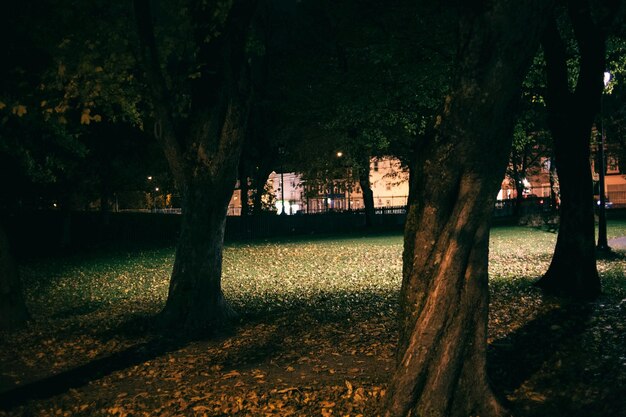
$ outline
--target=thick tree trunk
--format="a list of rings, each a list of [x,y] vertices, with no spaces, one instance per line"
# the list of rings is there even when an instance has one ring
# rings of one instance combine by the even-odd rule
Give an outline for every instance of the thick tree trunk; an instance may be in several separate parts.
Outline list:
[[[495,2],[493,10],[466,13],[460,20],[460,50],[456,81],[437,122],[435,133],[418,152],[418,160],[413,168],[415,177],[405,231],[401,298],[402,318],[397,368],[391,381],[382,414],[389,417],[427,416],[431,417],[504,416],[505,411],[490,389],[485,372],[488,304],[487,274],[489,226],[495,200],[509,156],[513,124],[521,89],[521,82],[538,45],[544,9],[549,3],[540,1],[521,3],[512,0]]]
[[[234,183],[219,187],[221,193],[207,193],[208,189],[217,190],[209,179],[198,179],[189,184],[183,200],[181,230],[176,252],[175,261],[171,278],[167,302],[161,314],[165,326],[175,326],[202,333],[209,333],[227,326],[235,314],[224,298],[221,289],[221,279],[223,243],[228,201],[228,190],[232,191]]]
[[[561,195],[560,220],[557,241],[551,263],[546,274],[535,284],[549,293],[571,296],[582,299],[597,297],[600,292],[600,283],[596,265],[594,233],[594,213],[591,169],[589,163],[589,130],[583,135],[570,129],[569,134],[563,136],[553,131],[556,156],[559,162],[557,168]]]
[[[373,192],[371,188],[370,177],[370,168],[369,157],[367,157],[365,161],[361,166],[361,168],[359,171],[359,184],[361,188],[363,197],[365,215],[366,227],[371,227],[374,225],[375,213],[374,201]]]
[[[24,327],[29,317],[22,291],[21,283],[17,266],[10,250],[10,245],[3,226],[0,226],[0,330],[12,330]]]
[[[547,93],[548,119],[553,136],[561,196],[559,234],[551,263],[547,272],[535,285],[550,293],[584,299],[594,298],[601,292],[595,257],[593,191],[591,168],[589,162],[591,129],[594,118],[599,108],[604,68],[604,36],[599,28],[594,26],[588,6],[584,0],[573,0],[570,5],[570,14],[581,53],[580,69],[575,93],[569,92],[565,46],[558,31],[556,20],[552,19],[546,30],[543,41],[544,54],[546,58],[548,86]]]
[[[183,217],[167,302],[161,316],[164,325],[193,332],[210,333],[228,324],[228,319],[235,315],[225,301],[221,289],[222,256],[225,221],[229,202],[233,192],[249,113],[251,94],[249,74],[245,51],[249,24],[255,9],[255,1],[231,1],[227,18],[216,35],[210,22],[215,18],[215,5],[196,1],[189,10],[194,37],[198,49],[195,53],[201,75],[192,81],[189,120],[176,120],[170,97],[176,92],[170,91],[163,73],[153,27],[149,0],[135,0],[134,4],[143,62],[150,87],[157,120],[156,136],[164,152],[173,175],[183,195]],[[187,129],[177,128],[177,124],[184,123]]]

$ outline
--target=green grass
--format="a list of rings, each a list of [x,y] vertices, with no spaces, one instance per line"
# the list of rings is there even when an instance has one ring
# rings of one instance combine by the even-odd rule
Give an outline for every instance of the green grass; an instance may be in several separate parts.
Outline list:
[[[190,401],[201,396],[224,406],[224,398],[241,399],[241,391],[256,387],[260,398],[273,399],[287,389],[295,398],[280,398],[295,407],[304,407],[298,396],[307,395],[306,415],[320,415],[314,404],[333,400],[346,413],[356,407],[364,415],[373,415],[375,398],[357,404],[344,393],[348,379],[373,392],[386,384],[396,347],[398,298],[402,269],[402,237],[399,233],[375,236],[320,237],[230,244],[225,247],[222,279],[224,294],[244,319],[228,339],[199,342],[119,371],[63,395],[33,402],[9,415],[58,415],[63,406],[74,414],[81,404],[91,407],[84,415],[112,415],[110,404],[123,404],[131,409],[144,407],[150,416],[161,414],[161,404],[150,396],[125,395],[135,389],[126,385],[136,381],[138,392],[145,390],[146,380],[166,397]],[[583,315],[572,314],[564,304],[545,296],[531,284],[548,268],[557,234],[526,227],[499,227],[492,230],[490,248],[490,289],[489,352],[494,381],[522,417],[574,415],[583,407],[591,407],[585,415],[604,416],[621,415],[623,401],[620,389],[626,381],[623,332],[626,297],[625,252],[597,262],[605,294]],[[44,259],[21,266],[32,322],[26,330],[0,336],[0,376],[9,375],[5,380],[29,382],[84,365],[98,358],[109,358],[157,338],[148,323],[165,303],[174,255],[174,248],[122,248],[117,247],[61,258]],[[232,370],[255,382],[260,369],[265,375],[278,371],[279,375],[242,388],[234,382]],[[609,222],[609,237],[626,236],[626,222]],[[185,375],[169,387],[172,375]],[[245,415],[262,415],[254,407]],[[181,413],[173,405],[169,414]]]
[[[305,305],[313,305],[323,299],[341,297],[366,302],[369,295],[392,303],[401,282],[402,260],[402,235],[395,234],[370,237],[344,237],[320,239],[298,239],[282,242],[277,240],[258,243],[228,244],[224,250],[223,286],[226,297],[241,311],[259,312]],[[22,272],[29,303],[35,315],[48,316],[74,308],[79,309],[92,305],[132,304],[131,309],[138,307],[156,310],[165,300],[174,257],[172,248],[144,250],[106,250],[88,255],[78,255],[68,258],[43,260],[24,266]],[[512,227],[501,227],[493,229],[490,248],[490,275],[492,284],[499,288],[505,285],[525,285],[542,274],[548,266],[557,235],[534,228]],[[599,268],[612,287],[622,289],[623,261],[599,261]],[[609,237],[626,236],[626,221],[610,222]]]

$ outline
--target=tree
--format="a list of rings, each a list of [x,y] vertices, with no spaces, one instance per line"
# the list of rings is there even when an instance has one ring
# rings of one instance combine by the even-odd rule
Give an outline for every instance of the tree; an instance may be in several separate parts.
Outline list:
[[[525,181],[527,176],[539,173],[541,170],[546,168],[546,162],[551,154],[551,147],[549,141],[549,135],[540,125],[541,119],[539,113],[527,108],[524,113],[518,120],[514,129],[512,148],[510,159],[506,172],[516,190],[516,203],[514,209],[514,215],[519,216],[524,199]]]
[[[134,0],[134,6],[143,62],[156,122],[155,132],[182,195],[182,221],[167,301],[161,316],[163,324],[195,331],[211,332],[227,323],[233,314],[221,292],[221,274],[224,230],[228,204],[234,188],[251,98],[250,82],[246,57],[247,32],[254,9],[254,4],[246,1],[207,3],[193,1],[183,7],[182,20],[176,27],[187,29],[189,33],[183,35],[192,51],[189,73],[184,74],[181,93],[171,89],[169,81],[182,74],[163,73],[168,66],[162,60],[155,35],[149,0]],[[182,110],[176,107],[176,103],[183,103]],[[169,14],[170,19],[178,18]]]
[[[437,117],[432,136],[417,148],[417,160],[412,164],[413,176],[405,235],[401,297],[401,333],[397,368],[392,378],[383,409],[384,416],[503,416],[505,412],[488,385],[485,367],[488,302],[487,276],[489,228],[494,203],[508,159],[515,116],[521,93],[521,83],[537,48],[550,3],[544,1],[522,2],[502,0],[490,2],[473,2],[459,7],[458,57],[451,91]]]
[[[44,2],[37,9],[25,4],[5,5],[0,6],[0,32],[7,43],[0,53],[0,168],[3,193],[0,199],[0,208],[5,216],[22,206],[33,207],[41,202],[30,200],[32,192],[63,179],[76,159],[83,155],[83,146],[75,138],[75,125],[70,128],[63,124],[56,118],[47,123],[44,116],[38,109],[48,107],[44,99],[38,94],[41,90],[43,74],[52,62],[46,48],[59,39],[52,29],[42,24],[53,10]],[[0,225],[0,329],[12,329],[24,326],[29,316],[26,306],[17,266],[5,228],[4,218]],[[31,25],[40,29],[36,31],[29,30]]]
[[[304,1],[278,11],[281,16],[289,16],[288,23],[277,27],[268,55],[271,67],[271,98],[275,111],[286,126],[284,135],[291,166],[311,182],[325,174],[339,150],[344,154],[339,178],[346,182],[346,172],[350,172],[349,182],[359,183],[363,192],[367,222],[372,223],[374,204],[369,179],[371,157],[396,156],[406,165],[412,157],[412,142],[423,135],[426,122],[432,119],[440,97],[449,86],[450,32],[432,17],[433,10],[421,9],[418,14],[415,2],[404,0],[382,2],[360,1],[337,2]]]
[[[570,91],[566,46],[558,27],[556,16],[552,15],[542,40],[543,49],[546,62],[547,86],[546,97],[548,120],[554,141],[556,162],[561,194],[560,219],[558,238],[551,263],[546,274],[535,284],[548,292],[580,298],[593,298],[600,294],[600,282],[596,266],[594,232],[594,208],[592,178],[590,167],[590,151],[591,129],[600,104],[605,66],[606,33],[602,25],[594,21],[588,0],[570,0],[568,4],[568,11],[579,53],[578,77],[574,91]]]

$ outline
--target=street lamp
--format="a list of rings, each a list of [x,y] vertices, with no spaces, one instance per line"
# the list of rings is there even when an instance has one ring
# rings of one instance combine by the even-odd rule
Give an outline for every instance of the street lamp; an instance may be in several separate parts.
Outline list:
[[[607,252],[611,250],[608,244],[607,237],[606,211],[605,178],[606,164],[604,151],[606,138],[603,119],[603,93],[601,99],[601,140],[599,152],[600,167],[599,170],[599,211],[598,215],[599,219],[599,228],[598,235],[597,250]],[[611,78],[611,74],[608,72],[604,72],[604,83],[605,89]]]
[[[347,191],[347,210],[351,212],[351,190],[349,174],[349,168],[346,161],[342,165],[343,168],[345,168],[345,178],[344,185],[345,183],[344,200],[344,210],[345,208],[345,191]],[[336,157],[341,159],[344,155],[345,154],[341,151],[337,151],[336,153]]]

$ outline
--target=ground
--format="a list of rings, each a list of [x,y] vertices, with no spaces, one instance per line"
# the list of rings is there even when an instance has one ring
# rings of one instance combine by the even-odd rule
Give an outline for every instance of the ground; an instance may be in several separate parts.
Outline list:
[[[223,285],[226,296],[241,315],[232,333],[205,340],[191,340],[155,331],[152,318],[164,303],[173,257],[173,248],[105,248],[68,257],[30,261],[21,267],[28,301],[34,320],[24,331],[0,334],[0,416],[153,416],[157,415],[240,416],[373,416],[393,367],[397,325],[397,299],[401,278],[402,236],[385,236],[290,240],[228,245],[225,252]],[[496,228],[493,233],[490,258],[491,302],[488,363],[493,385],[517,416],[584,416],[605,417],[626,416],[623,389],[626,384],[626,279],[624,275],[626,257],[620,252],[599,262],[604,289],[602,297],[594,303],[578,304],[547,298],[530,285],[548,266],[556,235],[536,228]],[[610,237],[626,236],[626,223],[610,223]]]

